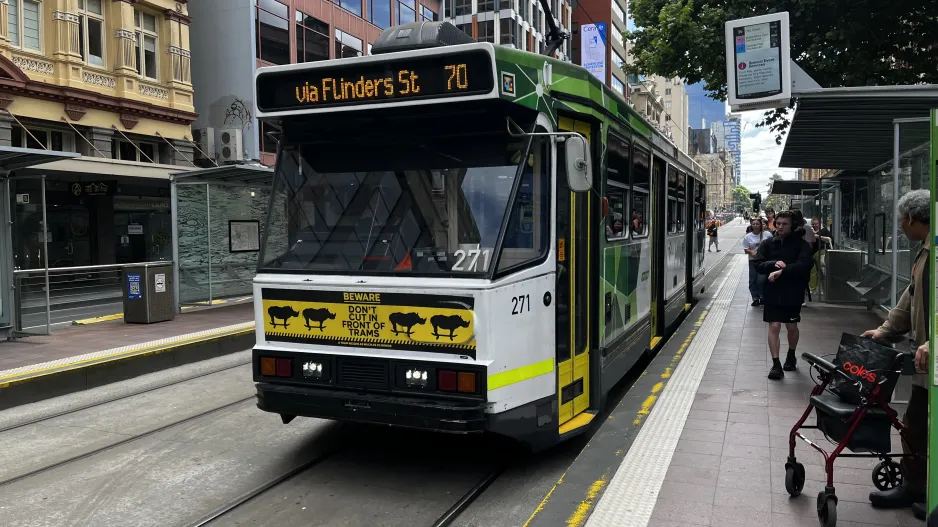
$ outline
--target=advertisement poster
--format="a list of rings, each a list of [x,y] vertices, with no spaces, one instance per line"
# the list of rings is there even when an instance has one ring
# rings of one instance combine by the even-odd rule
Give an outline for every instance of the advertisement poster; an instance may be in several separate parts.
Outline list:
[[[603,22],[593,24],[585,24],[580,27],[581,41],[581,65],[600,80],[605,83],[606,73],[606,24]]]
[[[142,297],[141,284],[141,274],[137,273],[127,273],[127,282],[128,299],[139,299]]]
[[[771,22],[738,27],[734,28],[736,75],[736,93],[738,98],[744,99],[760,98],[782,93],[782,80],[781,21]]]

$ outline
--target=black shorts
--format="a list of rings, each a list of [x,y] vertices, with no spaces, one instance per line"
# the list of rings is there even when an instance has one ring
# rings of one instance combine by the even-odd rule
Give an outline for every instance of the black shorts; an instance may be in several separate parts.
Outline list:
[[[763,308],[763,318],[764,322],[798,323],[800,320],[801,305],[789,306],[765,304]]]

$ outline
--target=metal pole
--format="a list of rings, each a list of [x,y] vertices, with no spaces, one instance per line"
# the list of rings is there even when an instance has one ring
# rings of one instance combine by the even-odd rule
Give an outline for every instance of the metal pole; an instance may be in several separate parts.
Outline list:
[[[211,261],[212,257],[211,228],[210,195],[210,185],[206,182],[206,204],[207,222],[206,226],[208,255],[208,279],[209,293],[208,304],[212,305],[213,300],[212,289],[212,263]]]
[[[50,295],[49,263],[48,260],[48,233],[47,214],[46,191],[46,176],[42,174],[41,179],[42,215],[43,241],[44,272],[45,282],[46,316],[47,323],[46,334],[51,334],[51,318]]]
[[[898,244],[898,225],[900,221],[898,209],[900,168],[899,123],[894,123],[893,168],[893,214],[892,237],[892,255],[891,292],[891,307],[897,306],[897,296],[898,254],[897,246]]]
[[[173,289],[176,314],[181,313],[180,284],[180,275],[178,219],[178,203],[177,205],[178,196],[175,178],[171,177],[171,222],[173,261]]]

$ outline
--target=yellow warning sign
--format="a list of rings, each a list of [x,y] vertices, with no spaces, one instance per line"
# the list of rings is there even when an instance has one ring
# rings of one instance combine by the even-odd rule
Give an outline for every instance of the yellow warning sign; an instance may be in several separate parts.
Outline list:
[[[393,293],[264,289],[262,295],[265,336],[267,340],[356,347],[373,347],[420,351],[449,352],[475,357],[473,298]]]

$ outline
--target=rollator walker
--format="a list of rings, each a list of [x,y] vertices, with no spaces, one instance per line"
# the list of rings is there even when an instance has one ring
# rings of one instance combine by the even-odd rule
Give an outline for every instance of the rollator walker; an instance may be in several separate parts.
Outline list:
[[[888,490],[901,484],[903,478],[899,464],[892,458],[912,456],[921,458],[918,448],[910,439],[907,427],[899,420],[897,412],[888,405],[901,375],[911,375],[915,373],[912,355],[863,337],[858,337],[844,333],[843,341],[863,341],[865,347],[877,348],[878,363],[884,367],[869,369],[844,349],[843,343],[833,362],[810,353],[803,353],[801,357],[819,373],[815,388],[811,392],[808,407],[790,432],[785,481],[786,490],[793,498],[800,495],[805,483],[805,467],[795,457],[796,437],[800,439],[822,454],[825,460],[826,488],[817,495],[817,510],[820,526],[835,527],[837,519],[836,508],[838,502],[834,485],[834,463],[837,457],[877,458],[881,460],[872,471],[872,482],[878,490]],[[800,429],[818,429],[837,447],[829,453],[801,433]],[[896,429],[913,450],[913,454],[892,453],[891,427]],[[813,409],[816,414],[816,426],[804,426]],[[841,453],[846,449],[853,453]]]

